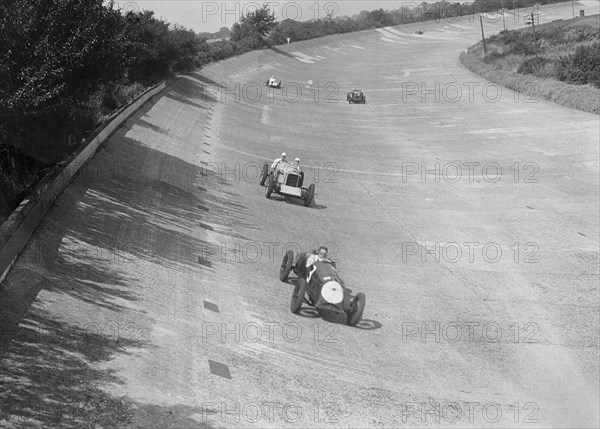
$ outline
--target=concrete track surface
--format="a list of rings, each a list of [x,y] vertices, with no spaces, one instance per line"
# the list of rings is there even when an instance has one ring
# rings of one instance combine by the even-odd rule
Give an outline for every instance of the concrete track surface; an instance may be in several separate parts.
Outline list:
[[[0,297],[2,332],[0,378],[0,427],[113,427],[168,428],[229,427],[598,427],[599,118],[492,86],[460,65],[459,54],[479,38],[479,21],[463,18],[458,21],[394,27],[296,43],[227,60],[180,79],[119,129],[59,198],[5,282]],[[297,316],[288,310],[295,276],[286,284],[277,279],[284,249],[307,249],[325,243],[352,292],[366,293],[366,310],[357,328],[318,317],[307,307]],[[312,207],[264,196],[256,168],[283,152],[302,159],[307,182],[317,185]],[[571,18],[571,3],[543,7],[545,19]],[[366,105],[348,105],[344,94],[355,87],[366,91]],[[262,82],[273,73],[287,88],[269,93]],[[502,20],[485,23],[488,35],[502,30]],[[577,3],[587,14],[598,13],[597,3]],[[520,26],[507,17],[508,29]]]

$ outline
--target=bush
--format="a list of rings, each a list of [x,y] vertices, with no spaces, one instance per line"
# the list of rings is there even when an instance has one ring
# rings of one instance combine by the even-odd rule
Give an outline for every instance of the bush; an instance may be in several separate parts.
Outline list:
[[[600,42],[596,42],[590,45],[585,45],[579,46],[573,54],[561,58],[559,62],[558,73],[558,80],[579,84],[592,84],[600,89]]]
[[[535,55],[535,48],[532,42],[528,40],[520,39],[511,46],[511,52],[518,55]]]
[[[523,61],[517,71],[517,73],[522,74],[535,74],[543,67],[550,63],[548,59],[540,57],[541,58],[528,58]]]

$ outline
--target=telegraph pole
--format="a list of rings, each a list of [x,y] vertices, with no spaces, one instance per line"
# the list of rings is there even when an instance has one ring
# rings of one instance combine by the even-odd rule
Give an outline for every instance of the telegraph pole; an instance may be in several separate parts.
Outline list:
[[[570,1],[572,2],[572,6],[573,20],[575,17],[575,13],[574,4],[575,0]]]
[[[538,53],[537,49],[537,45],[535,29],[535,23],[534,14],[532,11],[531,16],[532,20],[532,24],[534,43],[534,47],[536,58],[536,63],[539,63]]]
[[[483,14],[480,14],[480,20],[482,37],[484,52],[484,56],[488,55],[487,54],[486,44],[485,40],[483,24]]]
[[[503,26],[504,31],[506,31],[505,18],[505,8],[500,9],[502,10]]]

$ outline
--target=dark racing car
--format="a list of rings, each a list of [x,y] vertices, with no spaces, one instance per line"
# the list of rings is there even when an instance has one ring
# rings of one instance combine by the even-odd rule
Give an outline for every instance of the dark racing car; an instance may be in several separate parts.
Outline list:
[[[347,101],[350,103],[360,103],[365,104],[366,102],[366,97],[362,91],[357,89],[355,89],[347,93]]]
[[[333,313],[346,315],[348,325],[354,326],[361,320],[365,305],[365,296],[362,292],[352,296],[349,289],[345,287],[337,272],[335,263],[327,259],[316,262],[310,266],[306,267],[306,261],[313,253],[301,253],[295,266],[293,266],[294,254],[290,249],[284,256],[280,270],[280,280],[286,282],[292,269],[298,278],[291,300],[291,311],[295,314],[299,314],[303,302],[315,308],[320,315],[324,315]]]

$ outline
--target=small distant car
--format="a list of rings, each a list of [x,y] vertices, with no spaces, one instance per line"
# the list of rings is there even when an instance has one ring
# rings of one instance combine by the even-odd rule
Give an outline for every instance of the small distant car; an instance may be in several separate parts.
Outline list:
[[[280,81],[275,83],[271,83],[270,80],[267,80],[265,84],[267,86],[273,88],[280,89],[282,86],[282,82]]]
[[[350,103],[360,103],[365,104],[366,102],[366,97],[362,91],[357,89],[355,89],[347,93],[347,101]]]
[[[269,164],[265,163],[262,169],[260,179],[260,185],[265,187],[265,194],[266,198],[270,198],[273,192],[279,194],[283,197],[291,197],[303,200],[304,206],[308,207],[314,199],[315,185],[311,183],[308,188],[303,187],[304,176],[304,172],[299,171],[292,165],[288,163],[283,163],[281,167],[271,170]]]
[[[338,275],[335,263],[329,260],[318,261],[306,268],[306,262],[311,252],[301,253],[295,266],[293,266],[294,254],[290,249],[285,254],[281,264],[279,277],[281,281],[286,282],[292,269],[298,277],[291,299],[290,309],[295,315],[300,312],[303,302],[315,308],[319,314],[323,315],[328,313],[345,314],[348,325],[354,326],[361,320],[366,300],[364,293],[359,293],[353,296]]]
[[[423,34],[423,30],[421,29],[418,30],[414,33],[419,34]]]

